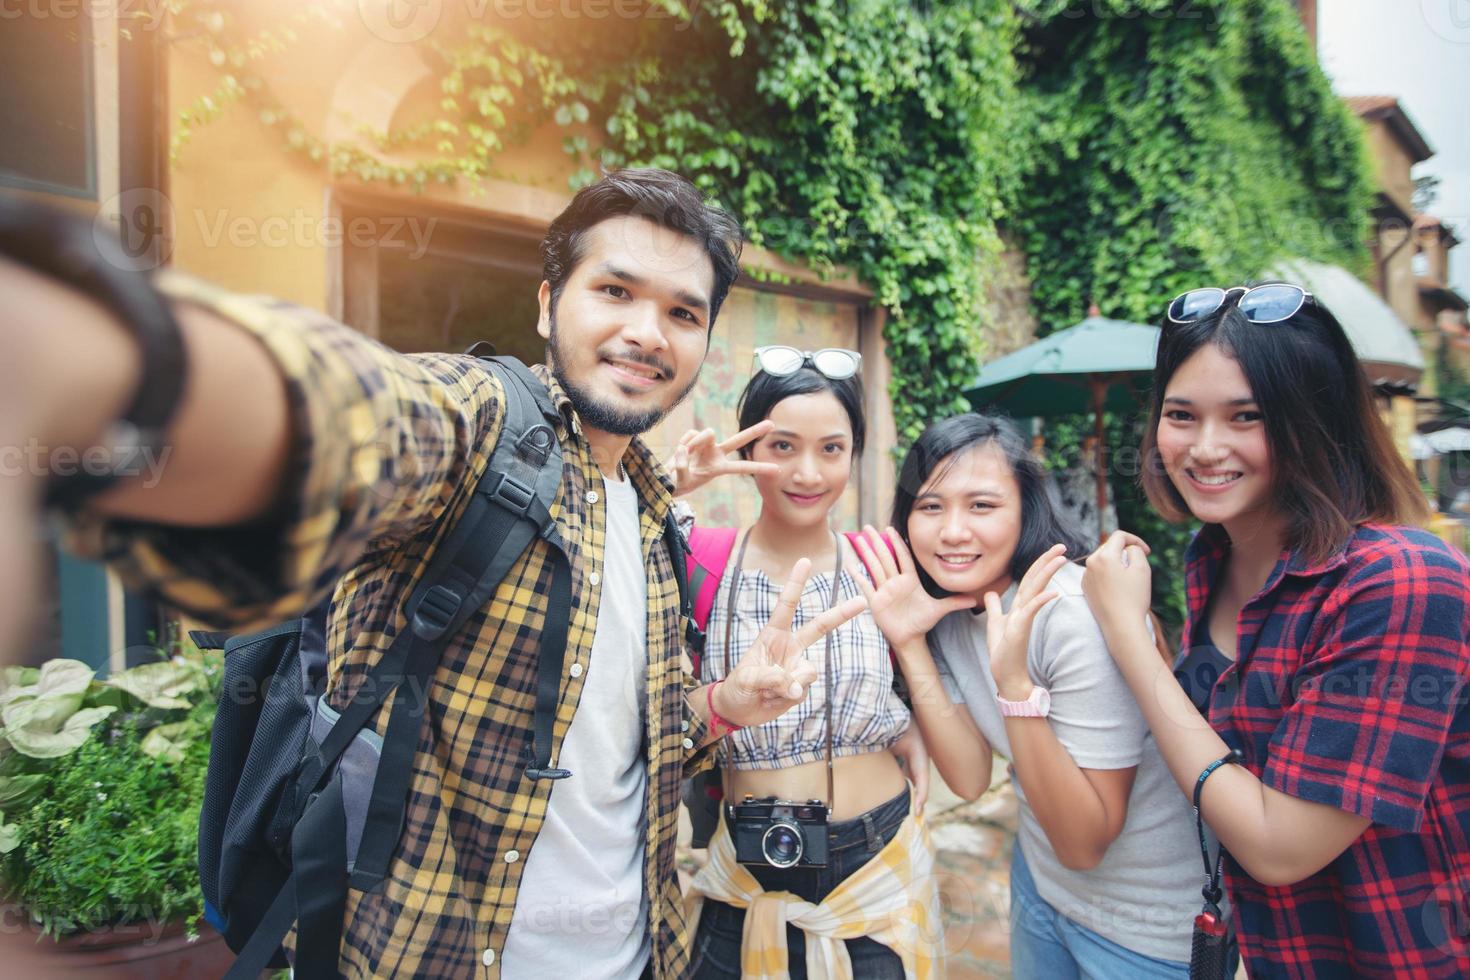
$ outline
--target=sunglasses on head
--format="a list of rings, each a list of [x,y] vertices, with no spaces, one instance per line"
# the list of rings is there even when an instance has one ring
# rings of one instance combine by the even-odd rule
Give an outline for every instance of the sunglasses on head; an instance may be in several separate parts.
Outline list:
[[[847,349],[829,348],[814,351],[803,351],[793,347],[780,345],[758,347],[754,352],[755,363],[759,370],[776,377],[785,377],[794,374],[807,364],[831,380],[846,380],[857,374],[861,363],[861,353]]]
[[[1226,289],[1215,287],[1198,288],[1184,293],[1174,299],[1167,308],[1167,319],[1172,323],[1185,324],[1199,320],[1216,312],[1227,303],[1232,294],[1240,293],[1236,307],[1250,323],[1269,324],[1284,321],[1296,314],[1307,302],[1314,301],[1312,294],[1297,285],[1286,283],[1270,283],[1252,287],[1237,286]]]

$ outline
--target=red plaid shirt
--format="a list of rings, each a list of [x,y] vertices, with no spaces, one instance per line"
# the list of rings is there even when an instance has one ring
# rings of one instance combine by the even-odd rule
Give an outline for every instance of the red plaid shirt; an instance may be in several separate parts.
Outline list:
[[[1321,871],[1291,886],[1264,887],[1227,857],[1225,871],[1243,956],[1251,977],[1397,976],[1421,978],[1470,976],[1470,623],[1470,561],[1431,535],[1416,529],[1369,524],[1360,527],[1342,551],[1318,565],[1285,551],[1264,587],[1241,611],[1238,626],[1238,658],[1213,687],[1208,720],[1265,785],[1294,797],[1331,805],[1372,820],[1364,834]],[[1190,636],[1230,547],[1222,528],[1206,525],[1189,549],[1187,575]]]

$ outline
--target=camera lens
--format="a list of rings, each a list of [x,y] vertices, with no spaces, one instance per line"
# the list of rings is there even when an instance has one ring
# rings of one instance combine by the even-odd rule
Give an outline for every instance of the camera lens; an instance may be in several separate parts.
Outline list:
[[[803,840],[798,828],[788,822],[780,822],[772,825],[764,834],[762,840],[762,854],[770,865],[780,868],[787,868],[796,864],[801,858],[803,851]]]

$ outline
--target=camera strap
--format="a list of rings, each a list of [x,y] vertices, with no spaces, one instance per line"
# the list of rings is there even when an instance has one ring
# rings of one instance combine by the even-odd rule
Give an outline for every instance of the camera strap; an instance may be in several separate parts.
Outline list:
[[[826,803],[829,811],[835,806],[832,702],[833,698],[832,655],[835,629],[826,633],[824,644],[825,709],[827,789]],[[723,654],[724,662],[724,676],[728,677],[731,668],[730,657],[732,634],[743,567],[743,561],[752,528],[748,528],[741,537],[730,574],[731,578],[727,596]],[[843,560],[842,543],[840,536],[833,532],[835,561],[828,610],[836,608]]]

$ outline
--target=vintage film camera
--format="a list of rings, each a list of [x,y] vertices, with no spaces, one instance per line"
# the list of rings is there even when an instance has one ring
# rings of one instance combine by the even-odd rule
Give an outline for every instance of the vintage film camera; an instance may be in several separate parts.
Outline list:
[[[828,829],[829,809],[822,801],[813,799],[803,803],[781,800],[773,796],[758,799],[747,793],[741,802],[731,807],[731,827],[736,859],[740,864],[781,868],[825,868],[828,863]]]

